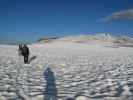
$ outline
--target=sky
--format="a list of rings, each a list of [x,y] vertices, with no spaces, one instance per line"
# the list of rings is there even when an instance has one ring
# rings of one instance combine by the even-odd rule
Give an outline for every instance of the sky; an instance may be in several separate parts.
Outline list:
[[[10,40],[29,41],[33,41],[39,39],[37,38],[46,37],[51,37],[71,35],[85,34],[96,33],[111,33],[115,35],[124,34],[131,36],[133,36],[133,0],[0,0],[0,40]]]

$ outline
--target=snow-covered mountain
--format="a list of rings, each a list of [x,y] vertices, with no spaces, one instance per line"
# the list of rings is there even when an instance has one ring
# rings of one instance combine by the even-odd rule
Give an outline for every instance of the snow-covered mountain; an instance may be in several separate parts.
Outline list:
[[[23,58],[18,56],[18,51],[17,53],[18,46],[8,45],[0,45],[0,100],[133,100],[133,48],[126,46],[119,46],[117,47],[101,45],[100,41],[106,40],[109,41],[116,39],[109,35],[97,35],[90,39],[97,41],[96,43],[92,43],[84,42],[79,42],[79,40],[87,40],[88,42],[88,37],[83,36],[64,38],[60,39],[55,42],[45,43],[37,43],[29,45],[30,51],[30,55],[29,64],[23,64]],[[70,42],[70,40],[74,40],[75,38],[76,42]],[[69,40],[69,42],[65,41]],[[78,39],[78,44],[77,42]]]
[[[100,33],[102,34],[90,35],[85,35],[69,36],[64,37],[53,39],[54,38],[48,39],[44,39],[43,41],[43,39],[39,42],[43,43],[47,43],[52,41],[53,42],[72,42],[79,43],[83,43],[94,44],[92,45],[97,44],[95,45],[99,44],[110,45],[125,46],[129,46],[132,47],[133,45],[133,38],[125,36],[118,36],[120,37],[111,35],[108,33]]]

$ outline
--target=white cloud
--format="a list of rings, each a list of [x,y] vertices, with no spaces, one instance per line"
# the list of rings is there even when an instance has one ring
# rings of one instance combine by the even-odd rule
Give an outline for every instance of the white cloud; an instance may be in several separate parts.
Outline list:
[[[101,20],[108,22],[109,21],[122,20],[133,20],[133,9],[127,9],[129,10],[125,10],[113,13],[111,15],[107,16]]]

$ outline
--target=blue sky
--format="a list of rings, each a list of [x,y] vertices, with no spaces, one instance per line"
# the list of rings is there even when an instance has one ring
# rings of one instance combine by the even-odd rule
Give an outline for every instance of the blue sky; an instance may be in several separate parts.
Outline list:
[[[46,36],[46,37],[57,36],[74,35],[79,34],[96,33],[100,33],[107,32],[115,34],[115,35],[120,34],[124,34],[128,35],[133,36],[133,0],[0,0],[0,40],[28,40],[30,41],[38,39],[38,38]]]

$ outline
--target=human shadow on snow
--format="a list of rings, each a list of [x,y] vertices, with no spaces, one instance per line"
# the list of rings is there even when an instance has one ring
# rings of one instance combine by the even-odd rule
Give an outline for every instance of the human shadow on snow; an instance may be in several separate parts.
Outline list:
[[[57,90],[56,86],[54,72],[50,69],[52,68],[47,68],[44,72],[44,77],[46,81],[46,87],[44,93],[44,100],[57,100]]]
[[[28,64],[29,63],[30,63],[38,57],[36,56],[32,56],[29,60]]]

